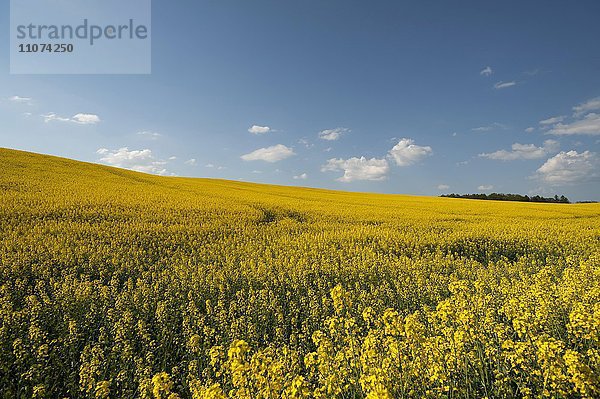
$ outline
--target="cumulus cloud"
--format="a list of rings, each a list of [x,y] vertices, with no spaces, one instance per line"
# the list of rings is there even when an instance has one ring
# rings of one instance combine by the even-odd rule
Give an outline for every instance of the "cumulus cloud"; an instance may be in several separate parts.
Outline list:
[[[77,113],[79,114],[74,115],[71,119],[73,122],[81,124],[96,124],[100,122],[101,121],[99,117],[97,115],[93,114]]]
[[[600,110],[600,97],[596,97],[578,105],[573,107],[574,115],[576,117],[580,116],[591,111]]]
[[[490,66],[486,66],[483,70],[480,71],[480,75],[485,76],[490,76],[493,72],[492,68]]]
[[[437,189],[440,190],[445,191],[443,190],[447,190],[451,187],[450,186],[445,184],[441,184],[437,186]]]
[[[406,138],[402,138],[389,152],[389,157],[390,155],[398,166],[406,166],[411,165],[432,154],[432,149],[428,146],[421,146],[414,144],[414,140]]]
[[[280,161],[295,155],[292,149],[282,144],[278,144],[273,146],[258,149],[247,154],[242,155],[241,159],[245,161],[255,161],[259,160],[268,162],[272,163]]]
[[[560,122],[564,120],[565,116],[555,116],[557,117],[553,117],[543,120],[540,121],[539,124],[544,125],[551,125]]]
[[[600,164],[597,154],[589,151],[579,153],[574,150],[566,152],[562,152],[547,160],[536,172],[536,177],[552,185],[562,185],[572,183],[576,183],[598,177],[598,168]]]
[[[248,127],[248,132],[252,133],[257,135],[266,134],[272,131],[273,130],[269,127],[268,126],[252,125],[249,129]]]
[[[191,159],[189,159],[184,162],[187,165],[192,166],[196,166],[197,164],[197,160],[193,158]]]
[[[511,81],[507,82],[499,81],[501,82],[497,82],[494,86],[495,89],[502,89],[514,86],[516,85],[516,83],[515,81]]]
[[[338,140],[341,136],[350,131],[350,129],[341,127],[336,127],[338,128],[324,130],[318,133],[318,137],[323,140],[330,141],[334,141]]]
[[[83,125],[91,125],[99,123],[101,121],[98,115],[92,114],[79,113],[70,118],[66,117],[63,117],[51,112],[43,115],[44,121],[47,123],[54,121],[65,122],[70,122]]]
[[[600,135],[600,114],[590,113],[569,123],[556,123],[546,134],[561,135],[591,135],[593,136]]]
[[[344,159],[333,158],[328,160],[326,165],[322,166],[321,171],[343,171],[344,175],[336,180],[346,182],[358,180],[370,180],[377,181],[386,179],[388,173],[390,168],[388,160],[395,162],[397,166],[406,166],[411,165],[432,154],[432,149],[428,146],[421,146],[414,144],[414,140],[406,138],[402,138],[388,153],[386,157],[382,158],[373,158],[369,159],[363,156],[359,158],[355,157]]]
[[[504,150],[500,150],[490,153],[483,153],[479,154],[479,157],[495,160],[509,161],[514,160],[526,160],[543,158],[549,154],[558,151],[559,143],[554,140],[545,140],[542,147],[538,147],[533,144],[526,144],[514,143],[511,147],[511,151]]]
[[[336,158],[327,160],[327,164],[322,166],[321,171],[325,172],[330,171],[343,171],[344,175],[335,180],[342,182],[350,182],[358,180],[363,180],[378,181],[385,180],[389,171],[389,165],[386,159],[380,159],[374,158],[368,159],[363,156],[359,158],[353,157],[345,160]]]
[[[535,128],[533,127],[529,127],[525,129],[525,132],[530,133],[534,132],[535,130]]]
[[[159,133],[151,131],[140,131],[136,133],[136,135],[146,139],[152,140],[156,140],[163,136]]]
[[[123,147],[116,150],[110,150],[102,147],[95,152],[102,156],[99,161],[109,165],[121,168],[134,170],[136,171],[160,175],[165,175],[169,173],[165,168],[167,162],[156,159],[151,150],[150,149],[134,150],[130,151],[127,147]]]
[[[494,186],[492,185],[481,185],[476,189],[483,191],[489,191],[494,189]]]
[[[308,177],[307,173],[301,173],[303,174],[293,176],[293,179],[296,180],[306,180]]]

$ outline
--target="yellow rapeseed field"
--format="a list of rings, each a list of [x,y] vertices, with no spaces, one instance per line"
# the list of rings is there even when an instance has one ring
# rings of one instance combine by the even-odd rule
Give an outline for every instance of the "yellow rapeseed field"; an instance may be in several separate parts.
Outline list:
[[[0,398],[260,398],[600,398],[600,204],[537,204],[352,193],[264,185],[218,180],[161,177],[0,148]]]

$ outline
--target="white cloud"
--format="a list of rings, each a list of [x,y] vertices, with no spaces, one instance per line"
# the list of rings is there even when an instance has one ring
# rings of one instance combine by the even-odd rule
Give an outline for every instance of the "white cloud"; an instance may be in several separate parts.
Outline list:
[[[90,125],[99,123],[101,120],[97,115],[93,114],[89,114],[79,113],[75,115],[72,118],[62,117],[53,112],[41,115],[46,123],[54,121],[65,122],[71,122],[84,125]]]
[[[101,121],[99,117],[97,115],[93,114],[78,113],[72,117],[71,121],[76,123],[83,124],[96,124],[100,122]]]
[[[266,134],[272,131],[272,130],[270,127],[266,126],[252,125],[248,130],[248,132],[252,133],[257,135]]]
[[[52,121],[56,121],[67,122],[71,120],[68,118],[61,117],[57,115],[54,113],[49,113],[41,115],[44,119],[44,123],[48,123]]]
[[[20,103],[30,103],[32,99],[33,98],[27,97],[23,97],[16,95],[15,96],[9,97],[9,100],[13,102]]]
[[[191,159],[190,159],[184,162],[186,164],[190,166],[196,166],[197,164],[197,160],[193,158]]]
[[[437,189],[440,190],[445,191],[443,190],[447,190],[451,187],[450,186],[445,184],[441,184],[437,186]]]
[[[553,152],[558,151],[559,143],[554,140],[546,140],[542,147],[538,147],[533,144],[526,144],[514,143],[511,147],[511,151],[504,150],[500,150],[490,153],[483,153],[479,154],[479,157],[497,160],[507,161],[525,159],[537,159],[542,158]]]
[[[140,137],[152,140],[156,140],[163,136],[159,133],[150,131],[140,131],[135,134]]]
[[[554,125],[546,134],[561,135],[575,135],[579,134],[586,135],[600,135],[600,114],[590,113],[581,118],[568,123],[559,123]]]
[[[480,71],[480,75],[485,76],[490,76],[493,72],[492,68],[490,66],[486,66],[483,70]]]
[[[596,136],[600,135],[600,97],[596,97],[573,107],[573,115],[570,121],[565,121],[566,117],[562,116],[547,119],[539,122],[547,129],[546,134],[559,135],[585,135]]]
[[[298,143],[302,145],[306,148],[309,149],[315,146],[311,143],[307,140],[308,139],[302,138],[298,140]]]
[[[495,89],[502,89],[514,86],[516,85],[516,82],[514,81],[507,82],[499,81],[501,82],[497,82],[494,86]]]
[[[565,116],[555,116],[557,117],[553,117],[543,120],[540,121],[539,124],[544,125],[551,125],[560,122],[564,120]]]
[[[326,165],[322,166],[321,171],[343,171],[344,175],[335,180],[343,182],[350,182],[358,180],[365,180],[378,181],[385,180],[389,171],[389,165],[386,159],[380,159],[374,158],[368,159],[364,157],[359,158],[353,157],[347,160],[334,158],[328,160]]]
[[[573,106],[574,116],[577,117],[581,116],[581,115],[591,111],[600,110],[600,97],[596,97],[574,107]]]
[[[167,159],[171,160],[175,160],[178,158],[176,156],[172,156]]]
[[[155,158],[150,149],[136,150],[130,150],[126,147],[122,147],[117,150],[111,150],[104,148],[97,149],[96,153],[103,156],[98,160],[109,165],[141,172],[162,175],[168,174],[167,170],[163,167],[168,163],[166,161],[162,161]]]
[[[432,149],[428,146],[421,146],[414,144],[414,140],[406,138],[403,138],[388,152],[398,166],[406,166],[411,165],[432,154]]]
[[[353,157],[345,160],[336,158],[329,159],[326,165],[322,166],[321,171],[343,171],[344,175],[336,180],[344,182],[349,182],[357,180],[367,180],[378,181],[386,179],[390,168],[388,159],[392,160],[399,166],[406,166],[411,165],[432,154],[432,149],[428,146],[421,146],[414,144],[414,140],[406,138],[402,138],[388,153],[386,158],[379,159],[375,158],[368,159],[363,156],[359,158]]]
[[[552,185],[560,185],[579,182],[591,179],[597,177],[598,169],[600,165],[599,159],[596,153],[586,151],[579,153],[574,150],[566,152],[561,152],[548,160],[537,170],[536,177]]]
[[[533,127],[529,127],[525,129],[525,132],[530,133],[534,132],[535,130],[535,128]]]
[[[470,130],[477,132],[485,132],[497,129],[506,129],[509,127],[501,123],[495,122],[490,125],[475,127],[477,128],[473,128]]]
[[[240,156],[245,161],[253,161],[260,160],[273,163],[280,161],[295,155],[292,149],[282,144],[278,144],[273,146],[258,149],[247,154]]]
[[[294,176],[293,175],[293,179],[298,180],[306,180],[308,177],[307,173],[302,173],[302,174]]]
[[[336,127],[338,128],[324,130],[318,133],[318,137],[323,140],[331,141],[335,141],[339,139],[342,135],[348,132],[350,132],[350,129],[341,127]]]
[[[492,185],[481,185],[476,189],[483,191],[489,191],[494,189],[494,186]]]

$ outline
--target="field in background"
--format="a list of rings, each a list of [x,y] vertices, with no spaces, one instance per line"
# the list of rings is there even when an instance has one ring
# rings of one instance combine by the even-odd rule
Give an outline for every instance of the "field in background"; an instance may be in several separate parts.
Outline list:
[[[263,185],[217,180],[161,177],[0,148],[0,397],[5,398],[191,398],[344,398],[596,397],[600,396],[600,204],[536,204],[352,193]]]

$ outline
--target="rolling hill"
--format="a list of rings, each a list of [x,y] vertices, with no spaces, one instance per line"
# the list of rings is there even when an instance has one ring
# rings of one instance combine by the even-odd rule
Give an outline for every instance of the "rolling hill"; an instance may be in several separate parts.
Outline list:
[[[162,177],[49,156],[0,148],[0,397],[259,398],[541,397],[549,393],[558,397],[594,397],[600,390],[600,204],[540,204],[341,192],[210,179]]]

